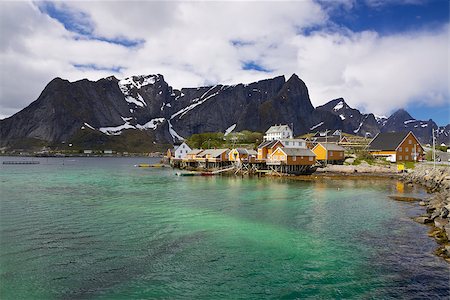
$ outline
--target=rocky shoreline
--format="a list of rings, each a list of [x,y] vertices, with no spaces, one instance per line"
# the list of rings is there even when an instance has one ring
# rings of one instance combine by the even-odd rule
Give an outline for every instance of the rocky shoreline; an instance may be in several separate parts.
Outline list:
[[[429,235],[434,238],[439,245],[435,252],[435,254],[443,258],[450,263],[450,245],[449,241],[450,235],[450,168],[447,166],[438,166],[434,169],[432,165],[417,165],[413,171],[406,173],[402,176],[402,180],[408,185],[418,184],[426,188],[428,192],[432,194],[432,196],[419,202],[419,205],[423,206],[426,210],[423,215],[414,218],[414,220],[422,224],[427,224],[432,226]]]

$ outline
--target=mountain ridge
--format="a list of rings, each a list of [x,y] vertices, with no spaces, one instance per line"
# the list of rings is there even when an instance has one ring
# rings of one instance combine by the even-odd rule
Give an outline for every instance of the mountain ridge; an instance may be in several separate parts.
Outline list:
[[[450,132],[450,125],[439,127],[432,120],[426,121],[415,120],[405,110],[399,110],[386,119],[370,113],[366,114],[348,105],[343,98],[337,98],[315,108],[311,102],[306,84],[294,73],[287,81],[283,75],[246,84],[206,86],[202,87],[174,89],[165,80],[162,74],[132,76],[122,79],[111,76],[94,81],[83,79],[73,82],[57,77],[49,82],[35,101],[11,117],[0,120],[0,147],[12,149],[19,140],[33,139],[49,143],[60,143],[68,141],[75,135],[80,135],[80,130],[95,130],[107,136],[119,136],[127,130],[136,130],[143,133],[142,138],[152,138],[154,144],[169,143],[195,133],[224,131],[232,127],[237,131],[248,130],[264,132],[270,125],[282,123],[292,124],[296,135],[314,131],[329,129],[340,129],[345,132],[365,136],[374,136],[379,132],[412,130],[424,144],[431,139],[431,128],[437,129],[438,141],[448,143]]]

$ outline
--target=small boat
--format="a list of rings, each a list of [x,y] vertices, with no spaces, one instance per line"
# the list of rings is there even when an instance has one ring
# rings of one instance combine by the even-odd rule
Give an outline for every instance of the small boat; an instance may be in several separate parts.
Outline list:
[[[202,176],[214,176],[215,174],[211,172],[203,172],[199,174]]]
[[[162,168],[169,167],[163,164],[149,164],[143,163],[141,164],[134,165],[137,167],[144,168]]]
[[[177,172],[176,175],[179,176],[200,176],[200,173],[192,173],[194,172],[187,173]]]

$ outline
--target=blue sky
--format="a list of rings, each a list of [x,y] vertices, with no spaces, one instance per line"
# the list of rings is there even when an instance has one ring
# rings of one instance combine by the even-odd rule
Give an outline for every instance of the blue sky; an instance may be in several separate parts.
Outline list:
[[[288,2],[218,2],[136,1],[92,2],[86,1],[64,2],[40,1],[0,2],[0,60],[2,71],[0,85],[0,118],[11,115],[35,100],[46,84],[55,76],[74,80],[85,78],[93,80],[113,75],[119,78],[140,74],[163,74],[168,82],[176,88],[222,83],[226,84],[245,83],[281,75],[289,77],[295,72],[307,84],[313,106],[319,106],[332,99],[343,97],[348,104],[365,112],[373,112],[379,115],[389,115],[399,108],[405,108],[413,117],[426,120],[431,118],[441,125],[450,123],[449,76],[449,0],[304,0]],[[28,89],[22,89],[21,81],[28,81]],[[20,20],[13,16],[21,15]]]

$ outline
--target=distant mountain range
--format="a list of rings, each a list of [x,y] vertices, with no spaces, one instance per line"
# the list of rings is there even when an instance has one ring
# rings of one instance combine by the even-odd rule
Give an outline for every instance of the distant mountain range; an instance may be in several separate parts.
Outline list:
[[[439,127],[431,119],[427,121],[414,120],[405,110],[399,110],[388,118],[362,113],[358,110],[350,107],[341,97],[316,108],[311,103],[306,85],[295,73],[286,81],[284,75],[248,84],[226,85],[217,85],[205,87],[174,89],[165,81],[163,75],[134,76],[120,80],[112,76],[96,81],[83,80],[72,82],[58,78],[53,79],[44,89],[36,101],[14,115],[0,121],[0,147],[8,149],[24,149],[64,143],[71,143],[79,147],[95,149],[104,147],[127,149],[144,145],[150,150],[158,145],[167,144],[196,133],[209,132],[224,132],[248,130],[263,132],[273,124],[289,124],[293,127],[295,135],[331,129],[341,129],[345,132],[362,136],[374,136],[379,132],[412,130],[422,143],[429,143],[431,139],[431,129],[437,129],[437,142],[450,144],[450,125]]]

